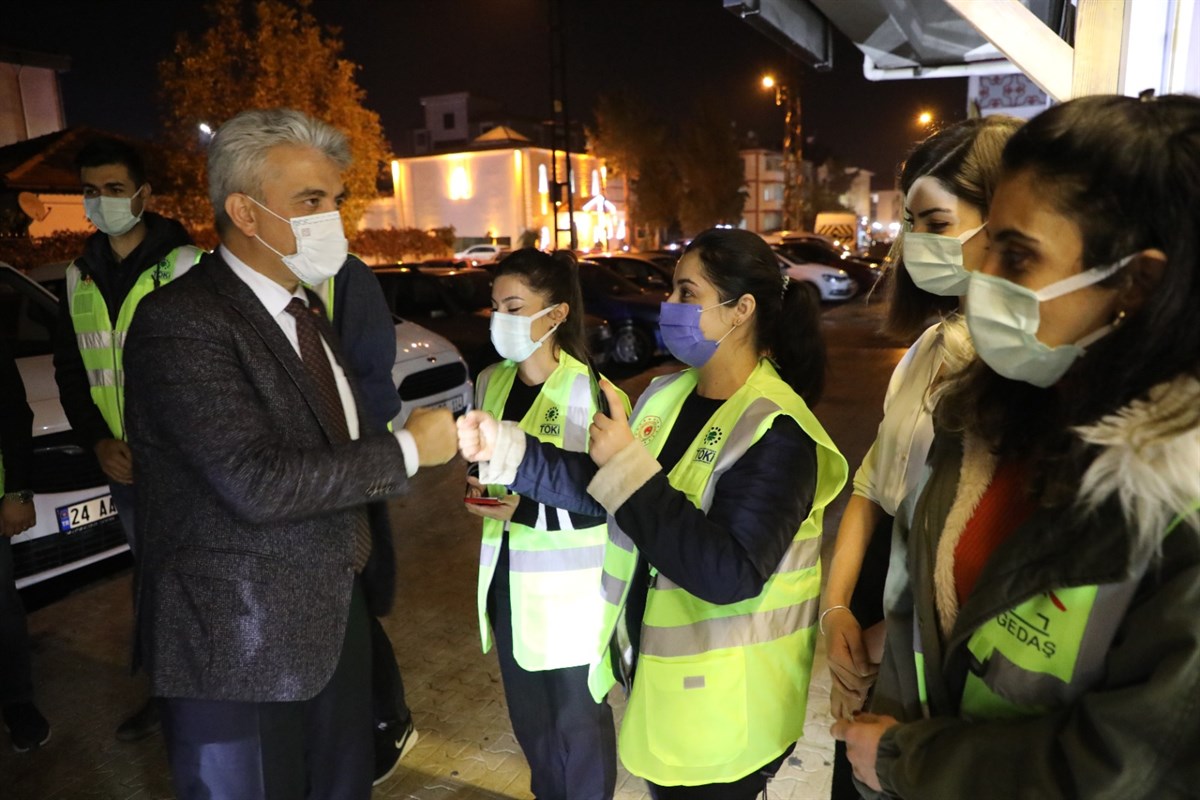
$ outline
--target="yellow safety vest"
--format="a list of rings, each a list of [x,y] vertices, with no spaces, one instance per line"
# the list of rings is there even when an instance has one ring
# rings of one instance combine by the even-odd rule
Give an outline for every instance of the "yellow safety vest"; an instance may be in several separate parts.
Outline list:
[[[780,413],[792,417],[817,445],[817,481],[810,514],[800,525],[787,552],[757,597],[727,605],[707,603],[657,573],[647,598],[636,673],[619,740],[619,753],[627,770],[661,785],[699,785],[734,781],[769,763],[802,735],[814,648],[820,588],[820,557],[823,511],[846,484],[848,464],[802,399],[780,377],[769,361],[763,358],[745,384],[717,410],[669,474],[670,484],[707,513],[722,475],[769,430]],[[691,369],[653,382],[632,416],[634,433],[655,456],[661,452],[685,399],[694,391],[699,373]],[[625,570],[602,577],[609,602],[606,618],[610,634],[614,630],[633,575],[628,538],[610,517],[610,552],[618,557],[605,563]],[[605,683],[599,664],[593,670],[593,693]]]
[[[1134,575],[1121,582],[1050,589],[993,617],[973,632],[967,642],[970,660],[960,704],[960,715],[971,720],[1006,719],[1041,715],[1070,704],[1104,677],[1107,657],[1118,628],[1125,617],[1147,567],[1143,565]],[[917,628],[914,649],[920,702],[928,717],[925,664]],[[1179,515],[1165,533],[1169,534],[1184,518]]]
[[[122,303],[114,327],[104,298],[93,280],[83,274],[74,261],[68,268],[66,274],[67,302],[76,338],[90,386],[90,394],[115,438],[124,439],[123,400],[124,379],[123,362],[123,346],[137,307],[143,298],[156,288],[181,275],[198,262],[204,251],[195,247],[186,245],[174,249],[155,266],[142,272]]]
[[[483,651],[492,647],[486,599],[506,527],[508,534],[510,591],[514,659],[524,670],[542,671],[590,664],[603,620],[603,602],[597,592],[607,536],[605,524],[571,531],[568,513],[559,510],[560,531],[484,519],[483,524],[477,603]],[[538,397],[520,422],[520,429],[541,441],[571,452],[588,452],[588,429],[597,410],[589,368],[565,352],[560,350],[559,365],[540,389]],[[476,403],[499,420],[517,373],[517,364],[507,360],[485,370],[479,377],[477,391],[482,400]],[[488,495],[502,498],[507,492],[503,486],[488,486]]]

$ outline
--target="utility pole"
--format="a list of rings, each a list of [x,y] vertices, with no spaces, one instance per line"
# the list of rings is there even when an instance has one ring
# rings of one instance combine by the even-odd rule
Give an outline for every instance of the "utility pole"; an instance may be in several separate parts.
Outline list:
[[[547,0],[549,17],[550,60],[552,116],[551,157],[552,192],[555,236],[555,249],[560,245],[560,233],[568,233],[569,249],[576,250],[578,246],[573,210],[573,204],[570,129],[570,120],[567,103],[566,74],[567,42],[563,18],[564,0]],[[565,168],[561,176],[558,167],[558,154],[561,150],[564,156]],[[567,216],[566,228],[561,227],[560,214],[565,209]]]

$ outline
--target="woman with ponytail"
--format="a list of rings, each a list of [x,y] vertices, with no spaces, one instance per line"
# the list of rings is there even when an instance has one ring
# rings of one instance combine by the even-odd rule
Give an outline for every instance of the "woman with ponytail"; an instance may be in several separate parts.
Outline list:
[[[628,419],[612,386],[603,384],[609,410],[595,415],[587,456],[555,449],[485,412],[471,412],[459,422],[460,447],[467,460],[481,462],[482,479],[573,512],[608,516],[608,539],[598,591],[607,604],[589,678],[593,696],[601,699],[618,679],[631,692],[618,743],[625,768],[646,780],[654,798],[745,800],[758,796],[802,735],[816,633],[822,515],[846,482],[847,464],[809,408],[823,388],[824,358],[817,304],[798,288],[789,290],[770,248],[755,233],[715,228],[696,237],[676,266],[673,295],[662,306],[660,325],[667,348],[688,368],[652,382]]]
[[[604,514],[573,513],[552,501],[538,502],[525,492],[511,493],[497,481],[468,476],[466,509],[483,519],[477,602],[484,651],[490,649],[494,637],[512,728],[530,766],[532,793],[541,800],[611,800],[615,788],[616,752],[612,712],[604,697],[591,697],[587,674],[606,611],[597,589],[607,537]],[[551,255],[528,247],[508,255],[495,270],[492,295],[491,339],[504,361],[484,369],[476,383],[476,406],[526,433],[548,448],[575,451],[586,458],[589,425],[598,408],[595,376],[588,363],[577,263],[568,251]],[[620,396],[613,401],[624,411],[626,401]]]

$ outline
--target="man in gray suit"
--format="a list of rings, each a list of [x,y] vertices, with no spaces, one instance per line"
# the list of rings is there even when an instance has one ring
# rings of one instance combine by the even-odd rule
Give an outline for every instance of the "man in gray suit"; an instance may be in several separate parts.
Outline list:
[[[359,429],[364,410],[318,298],[303,285],[316,285],[337,272],[347,256],[338,208],[345,192],[341,176],[350,159],[343,134],[298,112],[275,109],[242,112],[220,128],[208,153],[209,192],[222,245],[185,276],[152,294],[140,306],[125,349],[127,417],[139,489],[137,523],[144,550],[144,572],[138,600],[139,642],[155,695],[164,698],[164,726],[175,791],[182,798],[319,798],[365,800],[370,794],[373,765],[367,613],[384,613],[391,600],[393,569],[390,537],[380,500],[401,492],[417,467],[445,463],[455,454],[456,436],[449,411],[416,412],[397,434]]]

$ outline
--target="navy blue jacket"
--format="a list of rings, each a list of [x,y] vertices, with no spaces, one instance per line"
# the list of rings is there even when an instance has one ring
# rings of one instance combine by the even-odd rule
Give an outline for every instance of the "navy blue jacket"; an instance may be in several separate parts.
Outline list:
[[[369,416],[370,430],[379,431],[400,412],[401,400],[392,379],[392,370],[396,356],[395,323],[379,282],[370,267],[356,257],[350,256],[335,278],[332,323],[341,343],[346,365],[357,380],[365,408]]]

